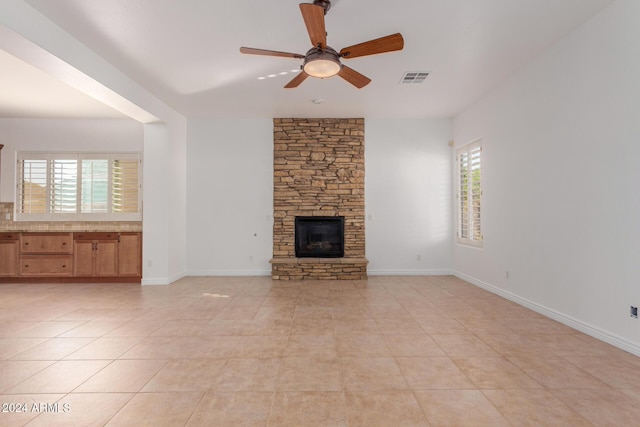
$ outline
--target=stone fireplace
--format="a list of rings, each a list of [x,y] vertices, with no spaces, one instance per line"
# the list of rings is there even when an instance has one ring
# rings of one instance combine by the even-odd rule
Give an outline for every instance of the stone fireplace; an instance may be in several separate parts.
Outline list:
[[[364,119],[327,119],[275,118],[274,123],[274,211],[272,277],[276,279],[363,279],[367,277],[365,250],[364,193]],[[296,218],[321,223],[341,222],[342,226],[342,235],[333,234],[324,238],[305,235],[305,246],[311,250],[318,249],[319,255],[296,253]],[[339,236],[343,253],[336,253],[334,246]],[[321,228],[315,228],[316,235],[320,232]],[[328,249],[323,255],[322,246]]]

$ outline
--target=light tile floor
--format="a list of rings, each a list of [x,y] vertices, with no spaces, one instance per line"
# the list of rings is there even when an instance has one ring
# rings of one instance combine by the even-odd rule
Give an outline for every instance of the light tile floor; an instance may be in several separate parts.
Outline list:
[[[188,277],[169,286],[146,286],[119,284],[0,284],[0,426],[386,426],[620,426],[637,425],[640,415],[640,359],[453,277],[431,276],[427,277],[373,277],[366,281],[276,281],[263,277],[230,278]]]

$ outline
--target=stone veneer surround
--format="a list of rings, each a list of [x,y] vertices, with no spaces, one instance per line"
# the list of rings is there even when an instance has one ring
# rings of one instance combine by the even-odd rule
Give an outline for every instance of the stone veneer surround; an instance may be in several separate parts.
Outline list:
[[[364,150],[364,118],[342,119],[275,118],[274,123],[274,213],[272,275],[273,279],[366,279],[365,237]],[[345,258],[295,258],[294,235],[294,221],[296,216],[345,216]]]

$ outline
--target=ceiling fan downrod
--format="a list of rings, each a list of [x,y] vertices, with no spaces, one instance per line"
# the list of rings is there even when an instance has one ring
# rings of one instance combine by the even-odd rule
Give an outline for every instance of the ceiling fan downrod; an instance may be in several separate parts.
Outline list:
[[[331,1],[329,0],[314,0],[312,4],[323,7],[325,16],[329,10],[331,6]]]

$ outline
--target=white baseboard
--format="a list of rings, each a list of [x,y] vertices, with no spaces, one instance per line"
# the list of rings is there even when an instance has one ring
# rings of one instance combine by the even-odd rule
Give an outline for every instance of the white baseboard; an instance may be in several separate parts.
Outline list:
[[[623,338],[562,313],[524,298],[484,282],[460,272],[455,271],[454,275],[459,278],[479,287],[525,307],[572,328],[591,336],[640,357],[640,346]]]
[[[368,269],[366,273],[370,276],[418,276],[441,275],[452,275],[455,273],[451,270],[382,270]]]
[[[260,276],[271,276],[271,270],[192,270],[187,272],[186,276],[209,276],[230,277],[245,276],[249,277]]]
[[[188,275],[185,273],[181,273],[167,278],[143,278],[141,282],[142,285],[168,285],[183,278]]]
[[[168,285],[171,283],[168,278],[157,278],[147,279],[143,278],[140,284],[144,286],[149,285]]]

